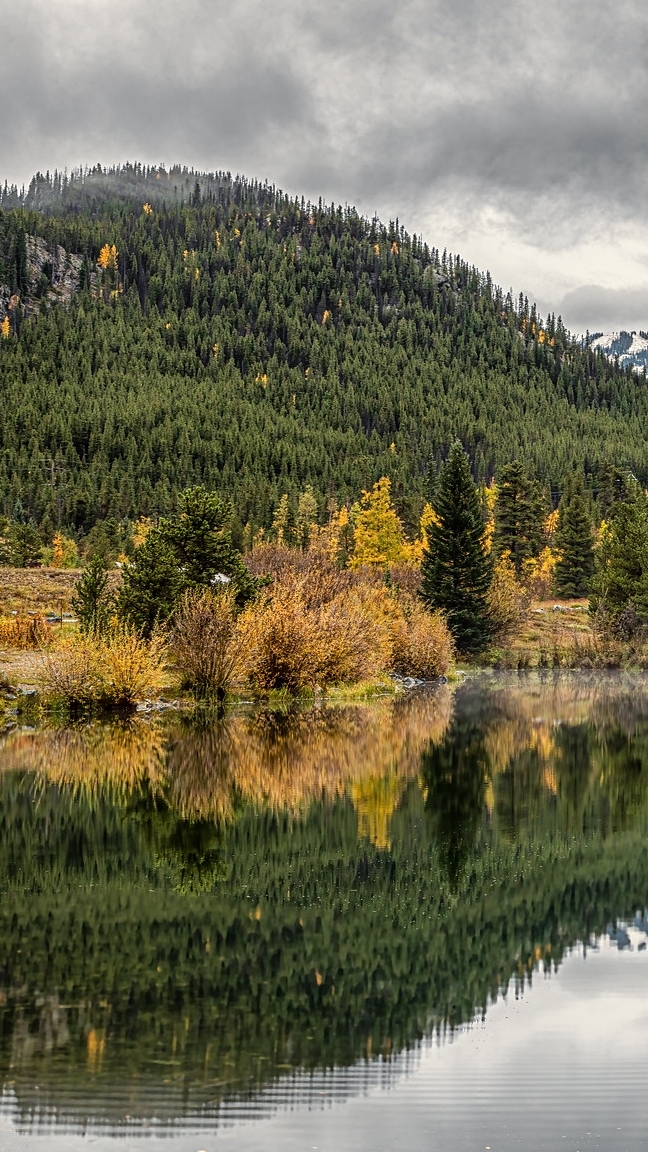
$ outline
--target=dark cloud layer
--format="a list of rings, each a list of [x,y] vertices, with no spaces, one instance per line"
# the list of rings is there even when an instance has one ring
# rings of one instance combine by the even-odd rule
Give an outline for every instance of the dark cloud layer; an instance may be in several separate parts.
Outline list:
[[[590,332],[601,331],[616,331],[622,328],[631,331],[646,330],[648,326],[648,284],[638,288],[607,289],[597,285],[584,285],[566,294],[562,303],[563,312],[570,317],[570,322],[575,329],[583,331],[589,328]]]
[[[637,269],[614,260],[614,238],[620,228],[646,230],[644,202],[648,162],[648,14],[639,0],[551,0],[498,5],[491,0],[328,0],[265,0],[173,0],[0,0],[0,71],[4,106],[0,134],[0,176],[23,182],[35,168],[136,159],[228,168],[271,179],[291,191],[354,202],[424,229],[434,243],[452,239],[451,213],[462,217],[464,254],[470,259],[471,228],[486,239],[477,247],[489,257],[487,213],[496,214],[498,235],[491,248],[497,265],[497,244],[512,253],[504,271],[512,269],[521,288],[535,276],[557,300],[567,288],[589,280],[637,282]],[[570,267],[566,253],[588,245],[589,268]],[[554,253],[560,264],[553,288],[545,259]],[[527,265],[533,251],[545,260],[544,271]],[[583,288],[573,315],[586,303]]]

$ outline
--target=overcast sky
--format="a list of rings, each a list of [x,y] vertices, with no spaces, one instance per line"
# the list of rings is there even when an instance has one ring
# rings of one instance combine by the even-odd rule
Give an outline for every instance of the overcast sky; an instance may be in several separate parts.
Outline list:
[[[648,7],[635,0],[401,0],[37,0],[0,0],[0,178],[22,183],[37,169],[131,160],[227,169],[270,180],[289,192],[354,204],[364,213],[399,219],[408,229],[492,272],[496,281],[537,300],[543,312],[554,308],[573,329],[648,328]]]

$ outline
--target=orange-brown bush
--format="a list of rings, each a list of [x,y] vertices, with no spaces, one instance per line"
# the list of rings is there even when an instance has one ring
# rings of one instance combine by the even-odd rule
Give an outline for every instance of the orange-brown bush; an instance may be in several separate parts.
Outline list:
[[[298,580],[302,585],[305,598],[309,604],[319,604],[328,602],[340,593],[353,588],[366,587],[379,588],[384,582],[384,573],[388,570],[392,586],[410,595],[415,595],[420,587],[420,569],[412,564],[401,563],[388,565],[384,568],[374,565],[359,566],[353,569],[340,568],[330,553],[326,532],[324,530],[306,550],[275,544],[260,544],[245,556],[245,563],[254,576],[270,576],[273,582],[285,583],[289,579]]]
[[[52,636],[52,628],[42,614],[28,615],[23,613],[11,618],[0,619],[0,647],[6,647],[24,650],[45,647],[50,643]]]
[[[415,598],[391,591],[379,578],[365,574],[340,572],[323,557],[298,574],[286,568],[263,597],[247,609],[239,621],[245,673],[254,686],[264,692],[284,687],[296,693],[315,686],[323,688],[336,683],[361,681],[394,669],[426,679],[446,673],[453,656],[452,639],[441,615],[428,613]]]
[[[451,666],[454,656],[454,641],[442,613],[429,611],[420,603],[414,599],[406,599],[404,603],[404,611],[402,622],[395,632],[394,637],[393,662],[394,670],[402,674],[426,680],[445,675]]]
[[[201,697],[214,693],[222,698],[233,679],[241,657],[242,635],[237,626],[237,614],[234,594],[227,589],[217,594],[209,590],[193,589],[187,591],[174,617],[171,636],[171,650],[174,663],[182,675],[185,684]]]
[[[245,670],[251,682],[262,691],[283,688],[298,692],[317,685],[321,687],[343,681],[357,681],[375,675],[388,665],[391,655],[391,629],[387,613],[381,609],[379,594],[373,603],[364,590],[351,588],[322,604],[309,603],[309,583],[281,584],[277,582],[270,593],[246,610],[240,620]]]

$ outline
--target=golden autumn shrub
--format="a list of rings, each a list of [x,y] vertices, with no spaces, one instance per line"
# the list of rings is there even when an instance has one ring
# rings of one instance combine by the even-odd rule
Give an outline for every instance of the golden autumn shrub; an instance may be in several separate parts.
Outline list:
[[[62,699],[72,706],[88,704],[98,699],[100,680],[96,648],[94,638],[78,634],[63,641],[55,651],[46,653],[43,658],[43,670],[40,678],[41,686],[46,694]]]
[[[454,642],[442,612],[430,612],[420,603],[413,599],[405,601],[401,626],[395,631],[394,638],[393,663],[394,670],[403,675],[425,680],[431,679],[447,674],[454,657]]]
[[[296,693],[310,687],[322,687],[344,681],[358,681],[375,675],[389,666],[392,646],[390,615],[393,600],[381,589],[364,589],[352,586],[322,603],[313,598],[313,586],[306,580],[299,582],[276,583],[270,592],[246,610],[239,622],[245,671],[252,684],[262,691],[285,688]]]
[[[234,594],[228,589],[216,593],[208,589],[191,589],[186,592],[172,622],[171,641],[172,660],[183,677],[183,683],[201,697],[214,693],[222,697],[232,682],[241,659],[242,637],[241,631],[237,626],[237,614]]]
[[[488,595],[488,608],[492,634],[495,639],[501,640],[513,635],[522,627],[528,611],[530,602],[530,592],[517,579],[510,553],[507,549],[502,554],[495,566],[492,580]]]
[[[394,670],[426,679],[446,673],[453,658],[452,640],[442,617],[426,611],[417,596],[421,574],[408,564],[391,565],[387,582],[384,568],[369,564],[342,569],[333,560],[322,533],[310,550],[303,551],[275,545],[258,545],[245,560],[256,576],[270,576],[271,584],[264,596],[247,610],[240,622],[244,631],[245,669],[252,683],[262,691],[284,686],[296,692],[308,687],[363,681]]]
[[[47,646],[52,640],[52,628],[43,615],[39,613],[32,615],[22,613],[13,617],[0,619],[0,647],[11,648],[23,650],[37,649]]]
[[[373,677],[389,666],[391,659],[393,626],[391,621],[388,598],[379,596],[381,590],[354,588],[340,594],[317,612],[318,640],[317,681],[322,687],[332,683],[355,682]]]
[[[279,586],[273,592],[254,603],[242,615],[239,621],[245,673],[252,684],[262,691],[284,688],[296,693],[316,684],[317,656],[317,620],[314,613],[308,611],[300,594],[286,587]]]
[[[117,625],[96,640],[98,658],[100,663],[100,701],[107,706],[129,705],[146,696],[155,694],[163,682],[167,653],[164,637],[155,633],[147,640],[134,630],[124,625]]]
[[[78,633],[65,640],[57,649],[44,655],[41,684],[46,694],[61,698],[73,706],[95,702],[107,707],[119,707],[128,706],[145,696],[154,694],[162,683],[166,657],[166,649],[163,639],[155,634],[148,640],[123,625],[117,625],[103,635],[85,635]]]

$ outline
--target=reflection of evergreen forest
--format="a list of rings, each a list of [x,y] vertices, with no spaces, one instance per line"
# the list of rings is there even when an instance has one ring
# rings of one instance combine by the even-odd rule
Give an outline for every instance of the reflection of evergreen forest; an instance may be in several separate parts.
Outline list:
[[[590,682],[581,677],[529,682],[467,683],[455,691],[333,711],[272,715],[239,713],[212,724],[181,721],[10,733],[4,740],[0,816],[0,1064],[25,1109],[45,1100],[79,1114],[74,1094],[91,1093],[90,1115],[117,1118],[127,1093],[129,1114],[145,1113],[151,1084],[186,1089],[186,1108],[255,1087],[289,1068],[351,1063],[366,1054],[392,1054],[431,1030],[466,1022],[506,986],[529,979],[535,967],[559,964],[565,949],[648,902],[648,694],[615,680]]]

